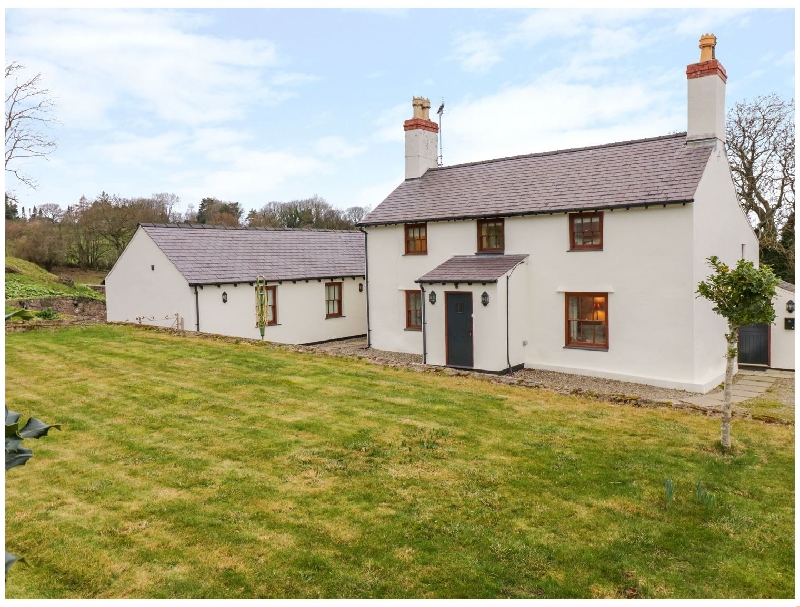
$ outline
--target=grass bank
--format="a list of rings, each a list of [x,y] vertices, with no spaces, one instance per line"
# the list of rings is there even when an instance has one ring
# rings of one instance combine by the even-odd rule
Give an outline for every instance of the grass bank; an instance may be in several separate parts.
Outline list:
[[[36,456],[25,467],[10,470],[6,480],[6,540],[8,549],[32,563],[13,567],[6,584],[7,598],[153,597],[543,597],[784,597],[794,597],[794,428],[735,420],[732,453],[718,450],[719,419],[668,409],[637,409],[471,379],[385,368],[357,360],[298,353],[277,347],[174,336],[122,326],[93,326],[7,335],[7,403],[12,409],[63,425],[63,431],[31,444]],[[698,479],[714,499],[699,500],[695,493]],[[673,480],[675,496],[668,505],[665,490],[666,478]]]
[[[59,277],[47,271],[35,264],[18,258],[5,257],[5,300],[35,299],[65,296],[80,296],[105,301],[105,296],[76,281],[73,286],[59,282]]]

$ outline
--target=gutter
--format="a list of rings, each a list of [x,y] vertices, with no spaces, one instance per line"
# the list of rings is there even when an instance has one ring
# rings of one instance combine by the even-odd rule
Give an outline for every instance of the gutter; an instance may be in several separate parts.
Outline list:
[[[562,214],[608,210],[612,211],[616,209],[644,208],[673,205],[693,203],[694,198],[659,202],[635,203],[628,203],[600,206],[588,208],[584,207],[576,208],[544,210],[540,211],[526,211],[510,213],[498,213],[471,215],[450,216],[427,218],[406,218],[402,220],[394,220],[382,222],[366,223],[358,224],[362,226],[367,226],[371,227],[402,224],[414,222],[439,222],[469,220],[492,218],[520,217],[529,216]]]
[[[362,228],[358,228],[364,235],[365,272],[364,276],[365,280],[366,306],[367,334],[367,343],[366,347],[368,350],[371,346],[370,310],[369,307],[369,278],[367,246],[367,241],[368,235],[366,230]]]

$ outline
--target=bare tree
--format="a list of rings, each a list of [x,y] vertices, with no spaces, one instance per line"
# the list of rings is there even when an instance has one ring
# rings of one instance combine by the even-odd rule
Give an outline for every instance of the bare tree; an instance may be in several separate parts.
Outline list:
[[[751,222],[758,237],[762,256],[767,251],[779,251],[790,263],[792,276],[794,272],[793,236],[795,195],[795,146],[794,99],[788,101],[773,93],[757,97],[751,102],[744,101],[736,104],[728,113],[726,127],[727,153],[739,201]],[[787,246],[787,229],[791,230],[791,246]]]
[[[21,170],[20,161],[32,158],[46,158],[56,147],[56,141],[42,130],[57,122],[52,116],[55,106],[49,90],[41,87],[39,73],[31,77],[22,77],[23,64],[12,62],[6,66],[5,76],[6,90],[5,115],[6,119],[5,136],[5,171],[14,175],[22,184],[35,189],[37,185],[36,181]],[[14,199],[13,194],[8,197]]]

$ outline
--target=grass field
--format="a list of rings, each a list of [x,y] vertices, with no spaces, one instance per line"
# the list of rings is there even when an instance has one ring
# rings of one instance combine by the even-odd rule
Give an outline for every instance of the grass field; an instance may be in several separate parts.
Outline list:
[[[103,325],[9,334],[6,340],[7,406],[63,426],[62,431],[30,444],[36,455],[25,467],[10,470],[6,479],[6,548],[31,564],[14,566],[5,582],[7,598],[175,597],[645,597],[794,597],[794,427],[734,420],[732,453],[718,450],[720,420],[686,412],[590,402],[545,391],[373,365],[364,361],[293,352],[288,348],[173,335],[129,327]],[[698,479],[712,496],[702,502],[695,493]],[[664,479],[674,481],[674,499],[667,504]]]

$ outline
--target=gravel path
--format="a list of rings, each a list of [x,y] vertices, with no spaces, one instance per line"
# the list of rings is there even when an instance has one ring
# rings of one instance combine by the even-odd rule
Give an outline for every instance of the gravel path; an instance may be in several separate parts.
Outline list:
[[[522,369],[510,375],[501,376],[422,365],[422,355],[390,352],[366,348],[366,337],[360,337],[306,347],[328,354],[361,358],[380,364],[405,367],[422,372],[433,372],[464,376],[472,376],[497,383],[543,388],[565,394],[572,394],[609,401],[647,406],[672,406],[709,412],[703,408],[689,403],[685,400],[698,394],[682,390],[670,389],[629,382],[533,369]],[[776,381],[773,392],[780,401],[788,405],[794,405],[794,380],[781,378]]]

